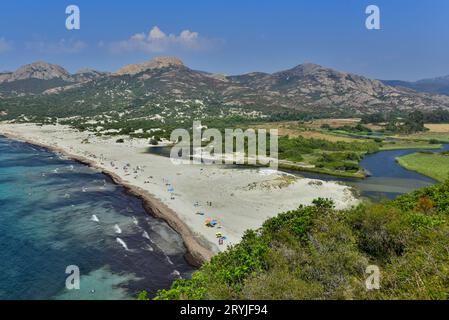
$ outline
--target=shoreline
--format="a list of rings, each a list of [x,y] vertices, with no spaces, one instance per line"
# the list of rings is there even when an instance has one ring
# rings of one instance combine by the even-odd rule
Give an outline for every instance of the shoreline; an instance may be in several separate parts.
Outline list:
[[[421,164],[419,161],[416,163],[409,163],[405,160],[411,157],[419,157],[419,151],[401,156],[395,158],[396,163],[400,166],[405,169],[419,174],[427,177],[434,180],[435,184],[441,183],[446,181],[444,174],[439,174],[437,169],[436,171],[428,170],[429,167],[434,168],[438,166],[434,163],[427,163],[421,159]],[[424,158],[441,157],[443,156],[437,153],[435,154],[425,155],[421,156]],[[446,160],[446,158],[442,158],[441,160]]]
[[[85,132],[63,125],[11,124],[5,123],[0,126],[0,133],[12,139],[23,141],[61,154],[103,172],[116,183],[124,187],[130,194],[142,199],[145,208],[151,215],[163,220],[180,235],[186,248],[185,258],[191,265],[199,266],[216,254],[239,242],[248,229],[257,230],[268,219],[280,213],[296,209],[302,205],[311,205],[316,198],[328,198],[334,200],[337,210],[345,209],[361,203],[353,193],[352,188],[334,181],[326,181],[311,178],[297,177],[281,171],[275,171],[262,168],[252,168],[247,170],[217,165],[199,165],[175,164],[169,159],[147,152],[148,143],[147,139],[135,139],[124,136],[124,143],[117,143],[115,138],[98,136],[91,132]]]
[[[41,147],[52,152],[56,152],[62,154],[70,159],[93,168],[110,177],[114,183],[123,187],[129,194],[142,200],[143,206],[147,214],[164,221],[176,232],[180,235],[183,240],[186,250],[185,258],[188,263],[195,267],[199,267],[204,263],[210,260],[214,253],[208,248],[197,241],[189,228],[177,215],[173,210],[169,208],[163,203],[148,192],[137,186],[132,185],[123,181],[118,175],[110,171],[100,167],[93,161],[81,156],[73,154],[59,147],[51,146],[26,138],[22,136],[4,132],[0,134],[10,139]]]

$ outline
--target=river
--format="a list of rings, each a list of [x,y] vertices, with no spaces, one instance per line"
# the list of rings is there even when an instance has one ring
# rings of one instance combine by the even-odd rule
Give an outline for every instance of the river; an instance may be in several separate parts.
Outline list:
[[[362,197],[368,198],[375,201],[379,201],[383,199],[393,199],[399,195],[413,191],[417,189],[437,183],[434,179],[430,178],[418,173],[403,168],[396,162],[396,158],[402,156],[420,151],[420,149],[406,149],[402,150],[380,151],[379,152],[367,155],[360,163],[361,167],[370,172],[371,176],[364,179],[339,177],[321,174],[286,170],[288,173],[313,179],[317,179],[327,181],[338,181],[354,187],[358,191]],[[148,149],[149,153],[166,157],[170,157],[170,148],[164,147],[152,147]],[[449,144],[447,144],[437,151],[449,151]],[[244,170],[251,167],[243,166],[230,166],[233,168],[240,168]]]
[[[396,158],[402,156],[421,151],[418,149],[407,149],[403,150],[379,151],[379,152],[367,155],[360,163],[361,167],[370,172],[371,176],[364,179],[348,178],[342,178],[319,174],[301,172],[300,175],[305,177],[330,181],[340,181],[354,187],[360,193],[362,197],[366,197],[376,201],[384,199],[393,199],[399,195],[413,191],[417,189],[437,183],[434,179],[423,175],[416,172],[405,169],[396,162]],[[449,143],[442,148],[437,151],[449,151]]]

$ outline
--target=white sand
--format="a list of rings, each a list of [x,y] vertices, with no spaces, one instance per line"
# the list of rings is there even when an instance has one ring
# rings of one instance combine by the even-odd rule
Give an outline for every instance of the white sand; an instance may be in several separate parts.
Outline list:
[[[187,225],[196,237],[208,240],[213,251],[223,250],[228,245],[239,241],[245,230],[257,228],[268,218],[285,211],[295,209],[302,204],[308,205],[317,197],[330,198],[334,200],[339,210],[357,204],[358,200],[354,198],[349,188],[334,182],[323,182],[307,179],[295,179],[289,184],[281,173],[262,169],[231,169],[218,166],[198,165],[174,165],[169,158],[144,153],[149,143],[144,139],[125,140],[124,144],[114,143],[119,137],[96,137],[92,134],[77,131],[66,126],[39,126],[31,124],[0,124],[0,133],[65,151],[65,154],[87,158],[98,167],[115,174],[128,184],[138,187],[148,192],[175,212],[178,217]],[[221,228],[205,227],[205,219],[217,219]],[[216,232],[221,232],[227,239],[222,246],[218,245]],[[90,139],[88,144],[80,143],[86,138]],[[171,199],[170,185],[173,189],[174,199]],[[127,164],[131,165],[127,171],[122,168]],[[204,216],[197,215],[196,212],[204,212]],[[134,173],[136,167],[142,168]],[[213,206],[206,205],[209,200]],[[197,201],[199,206],[194,206]]]

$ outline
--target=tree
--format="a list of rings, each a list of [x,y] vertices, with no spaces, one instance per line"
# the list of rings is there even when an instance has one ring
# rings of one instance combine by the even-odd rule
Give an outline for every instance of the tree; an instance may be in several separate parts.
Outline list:
[[[411,112],[406,119],[402,127],[402,131],[406,132],[407,133],[411,133],[425,131],[426,129],[424,125],[424,114],[420,111],[416,110],[416,111]]]

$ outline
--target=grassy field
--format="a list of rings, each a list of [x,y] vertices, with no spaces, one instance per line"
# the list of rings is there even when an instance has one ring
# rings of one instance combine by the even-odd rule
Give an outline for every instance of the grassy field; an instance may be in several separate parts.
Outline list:
[[[449,174],[449,155],[447,155],[436,153],[431,153],[431,154],[419,152],[401,157],[400,156],[397,160],[400,165],[409,170],[412,170],[422,174],[430,177],[439,181],[444,181],[448,178]]]
[[[425,124],[425,126],[430,132],[443,133],[449,133],[449,124]]]
[[[398,150],[411,149],[427,149],[425,150],[431,149],[429,150],[436,149],[441,149],[442,145],[443,144],[432,144],[424,142],[418,141],[395,141],[394,143],[390,142],[385,142],[380,149],[380,151]]]
[[[443,143],[449,143],[449,133],[439,132],[427,132],[423,133],[420,133],[408,135],[397,135],[392,137],[405,140],[419,140],[423,141],[436,140]]]
[[[322,131],[318,129],[317,130],[301,125],[297,122],[274,122],[270,123],[258,124],[250,127],[257,129],[267,129],[265,130],[273,129],[277,129],[280,136],[288,136],[292,138],[295,138],[300,136],[308,139],[312,138],[317,139],[321,139],[333,142],[341,141],[346,142],[351,142],[359,140],[348,136],[341,136],[328,133]]]

